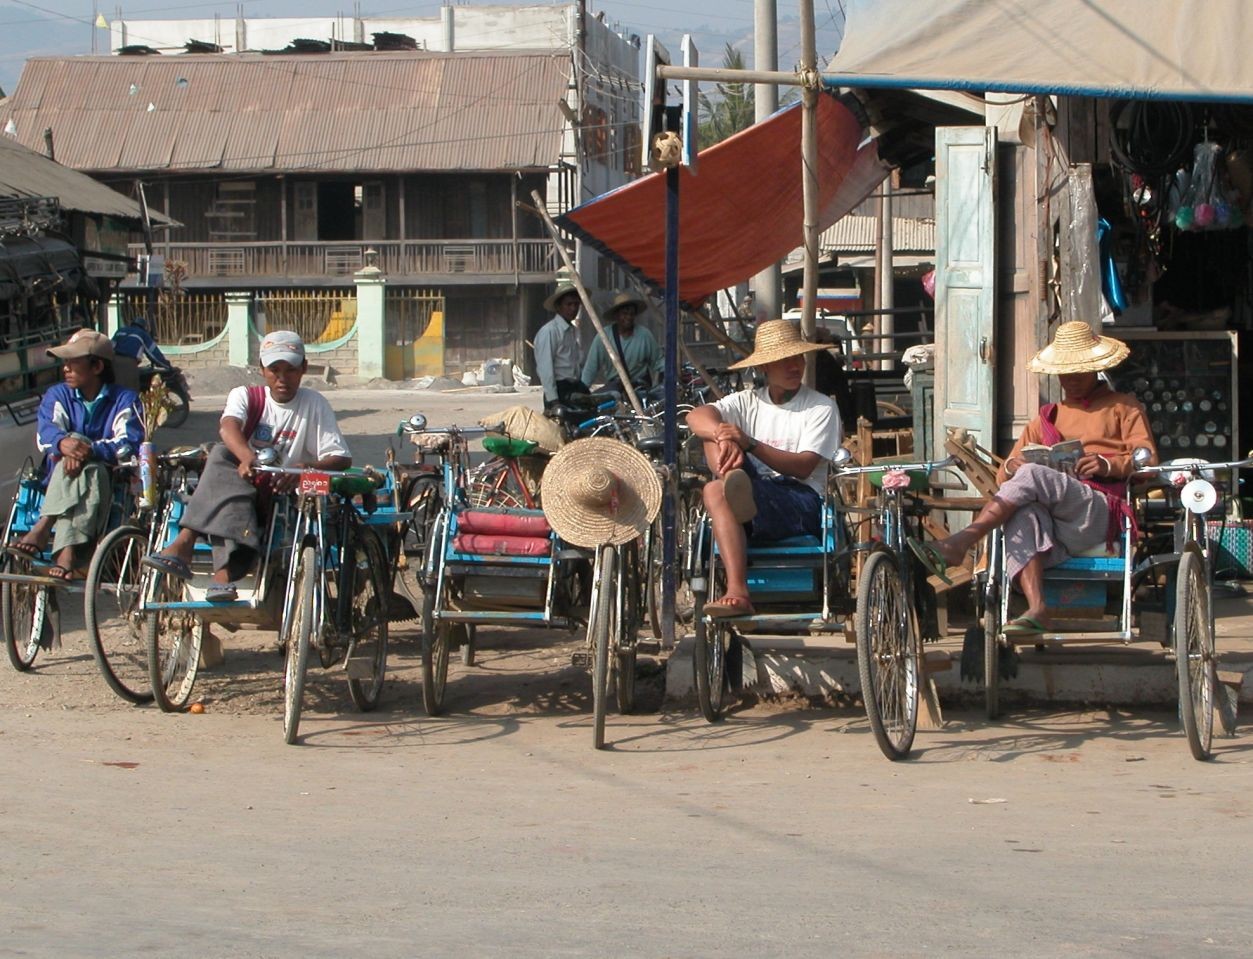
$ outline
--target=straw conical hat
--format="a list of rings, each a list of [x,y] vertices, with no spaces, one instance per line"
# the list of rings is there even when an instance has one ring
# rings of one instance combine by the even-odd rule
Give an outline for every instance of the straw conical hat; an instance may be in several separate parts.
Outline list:
[[[1087,323],[1082,321],[1072,321],[1061,324],[1057,329],[1052,342],[1036,354],[1028,363],[1028,368],[1031,372],[1043,374],[1061,374],[1085,372],[1095,372],[1115,367],[1129,355],[1129,347],[1122,341],[1095,333]]]
[[[778,319],[761,322],[756,328],[753,353],[741,360],[729,365],[727,369],[741,369],[751,367],[759,367],[765,364],[805,353],[826,350],[826,345],[806,342],[802,337],[799,328],[788,320]]]
[[[629,292],[622,292],[616,296],[607,312],[611,314],[620,307],[627,305],[634,305],[638,312],[644,312],[648,305],[643,297],[634,294]]]
[[[621,441],[599,438],[585,438],[565,445],[549,462],[544,472],[541,487],[543,510],[551,526],[563,540],[575,546],[586,547],[622,544],[642,535],[656,516],[661,502],[661,483],[652,465],[644,455]]]

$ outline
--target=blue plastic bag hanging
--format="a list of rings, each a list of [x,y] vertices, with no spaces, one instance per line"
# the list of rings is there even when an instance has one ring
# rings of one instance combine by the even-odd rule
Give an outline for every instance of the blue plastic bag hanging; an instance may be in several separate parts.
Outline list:
[[[1105,218],[1099,218],[1097,222],[1097,239],[1100,262],[1102,292],[1107,302],[1116,315],[1125,311],[1128,304],[1112,253],[1112,226]]]

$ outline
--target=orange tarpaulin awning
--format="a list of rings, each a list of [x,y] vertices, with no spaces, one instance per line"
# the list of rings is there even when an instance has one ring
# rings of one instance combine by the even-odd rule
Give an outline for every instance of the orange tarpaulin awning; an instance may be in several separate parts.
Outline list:
[[[803,245],[803,184],[800,144],[802,112],[799,102],[701,153],[698,174],[680,169],[679,298],[693,304],[718,290],[736,285]],[[665,273],[665,174],[646,176],[589,202],[558,218],[557,222],[627,268],[655,289],[663,289]],[[856,116],[833,95],[823,93],[818,99],[818,137],[819,229],[827,228],[869,195],[885,176],[888,168],[879,158],[875,143],[867,139]]]

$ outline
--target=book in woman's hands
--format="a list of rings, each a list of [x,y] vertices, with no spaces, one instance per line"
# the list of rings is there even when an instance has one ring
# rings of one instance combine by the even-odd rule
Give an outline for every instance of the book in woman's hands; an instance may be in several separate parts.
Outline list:
[[[1020,454],[1025,462],[1047,466],[1074,476],[1078,461],[1084,454],[1084,447],[1080,439],[1062,441],[1052,446],[1036,444],[1027,444],[1021,449]]]

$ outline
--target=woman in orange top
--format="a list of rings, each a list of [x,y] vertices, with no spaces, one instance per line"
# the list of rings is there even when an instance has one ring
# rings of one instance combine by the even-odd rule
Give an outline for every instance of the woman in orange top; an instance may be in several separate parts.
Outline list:
[[[947,566],[958,564],[989,531],[1004,525],[1005,559],[1011,579],[1016,579],[1027,600],[1027,610],[1004,627],[1006,633],[1040,634],[1049,626],[1043,587],[1043,571],[1104,543],[1112,548],[1120,537],[1123,518],[1131,515],[1125,499],[1125,480],[1136,470],[1131,457],[1138,447],[1157,453],[1142,405],[1132,395],[1115,392],[1096,375],[1121,363],[1130,350],[1123,342],[1096,334],[1085,322],[1077,321],[1059,325],[1053,342],[1036,354],[1028,366],[1032,372],[1058,375],[1065,399],[1059,404],[1047,404],[1027,426],[1000,470],[1001,488],[968,527],[932,544],[910,539],[910,547],[929,569],[942,575]],[[1024,460],[1023,447],[1034,444],[1052,446],[1065,440],[1081,440],[1084,449],[1074,466],[1074,474]]]

